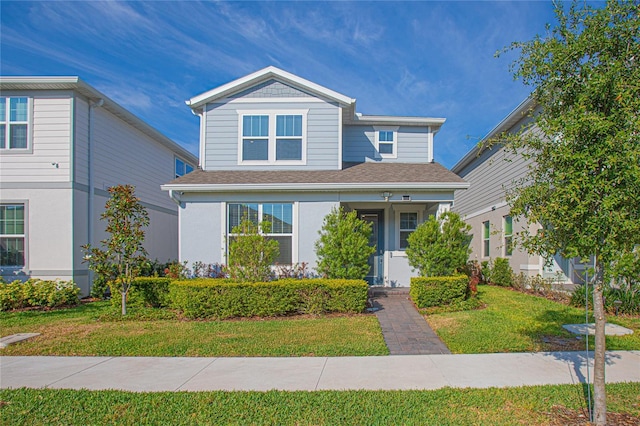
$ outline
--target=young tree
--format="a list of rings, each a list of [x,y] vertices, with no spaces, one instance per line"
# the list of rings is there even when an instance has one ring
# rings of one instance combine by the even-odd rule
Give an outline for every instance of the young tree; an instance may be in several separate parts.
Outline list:
[[[101,241],[102,248],[93,247],[89,244],[82,246],[85,253],[85,261],[89,263],[89,268],[113,282],[117,285],[121,294],[122,306],[122,315],[126,315],[126,299],[133,280],[137,277],[146,258],[147,253],[143,246],[145,235],[143,228],[149,225],[149,218],[146,210],[135,195],[135,188],[130,185],[119,185],[107,189],[111,196],[105,206],[105,210],[101,216],[101,220],[107,220],[106,232],[110,234],[109,238]]]
[[[519,58],[513,64],[514,76],[534,88],[532,96],[538,107],[533,117],[535,125],[540,130],[505,138],[506,147],[536,161],[529,168],[527,179],[507,196],[514,215],[521,214],[531,223],[539,223],[543,227],[538,233],[522,233],[519,238],[525,248],[549,258],[558,253],[566,257],[595,258],[595,272],[592,276],[594,313],[596,325],[594,379],[594,423],[600,425],[606,424],[605,351],[603,288],[614,276],[616,264],[640,242],[640,65],[640,4],[636,1],[610,0],[600,10],[585,2],[574,1],[568,9],[556,4],[557,26],[547,28],[546,36],[537,36],[531,41],[514,43],[507,50],[519,50]]]
[[[416,229],[408,238],[408,245],[406,252],[409,263],[414,269],[418,269],[421,276],[449,276],[462,271],[465,267],[471,250],[469,246],[472,238],[470,234],[471,227],[464,222],[456,212],[445,212],[438,218],[432,216],[426,221],[419,225]]]
[[[228,271],[230,278],[238,281],[251,282],[263,282],[269,280],[272,274],[271,267],[274,263],[276,258],[279,254],[279,245],[277,241],[268,239],[264,234],[270,232],[271,228],[271,224],[266,221],[256,224],[249,220],[244,218],[239,225],[232,229],[233,236],[229,247],[229,252]]]
[[[345,212],[342,207],[338,209],[334,208],[324,219],[322,230],[319,231],[320,237],[315,243],[315,248],[318,259],[317,271],[321,275],[330,278],[357,279],[364,279],[369,271],[370,267],[368,263],[369,257],[375,252],[376,248],[369,245],[372,229],[372,224],[358,218],[356,211]]]

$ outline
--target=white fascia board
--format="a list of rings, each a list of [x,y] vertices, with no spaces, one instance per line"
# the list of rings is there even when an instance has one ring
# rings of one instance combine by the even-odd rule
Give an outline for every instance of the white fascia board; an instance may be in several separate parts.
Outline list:
[[[263,69],[225,84],[196,96],[185,102],[193,109],[198,108],[217,99],[223,98],[232,93],[237,92],[271,78],[291,84],[295,86],[299,86],[312,93],[328,98],[344,105],[353,104],[355,100],[332,90],[290,73],[275,67],[270,66]]]
[[[523,117],[523,114],[534,107],[535,102],[532,97],[528,97],[523,101],[506,117],[486,135],[468,152],[451,168],[451,171],[457,174],[476,158],[481,150],[485,148],[487,141],[508,130]]]
[[[183,185],[177,184],[166,184],[161,186],[162,189],[167,191],[202,192],[244,192],[267,191],[288,191],[311,192],[322,192],[339,190],[360,191],[391,190],[422,190],[451,191],[468,188],[470,184],[465,182],[461,183],[420,183],[410,182],[408,183],[371,183],[367,184],[363,183],[356,184],[352,183],[336,183],[332,184],[316,183],[278,184],[188,184]]]
[[[423,117],[395,116],[377,116],[356,114],[353,119],[349,124],[356,124],[376,125],[374,124],[387,125],[394,124],[401,125],[424,126],[428,126],[432,127],[435,133],[444,124],[446,120],[445,118]]]

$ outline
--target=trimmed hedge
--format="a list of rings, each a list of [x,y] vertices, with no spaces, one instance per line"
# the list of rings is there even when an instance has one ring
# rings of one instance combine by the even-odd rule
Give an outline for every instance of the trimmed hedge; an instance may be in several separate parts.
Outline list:
[[[431,277],[412,277],[410,287],[410,295],[417,307],[423,308],[446,305],[466,300],[469,296],[469,278],[465,275],[457,276]]]
[[[187,318],[212,318],[219,319],[235,317],[272,316],[288,315],[297,313],[316,314],[332,312],[353,313],[362,312],[366,307],[368,284],[362,280],[324,279],[307,279],[303,280],[289,279],[257,283],[240,283],[222,279],[193,279],[195,280],[171,281],[169,295],[173,307],[179,309]]]
[[[151,307],[165,307],[170,305],[169,294],[169,284],[174,280],[166,277],[139,277],[134,279],[127,295],[127,307],[134,307],[138,306]],[[121,309],[121,300],[120,285],[111,285],[111,306]]]
[[[0,311],[30,307],[54,307],[77,304],[79,300],[78,296],[81,290],[72,281],[30,279],[24,282],[17,280],[10,283],[4,283],[0,284]]]

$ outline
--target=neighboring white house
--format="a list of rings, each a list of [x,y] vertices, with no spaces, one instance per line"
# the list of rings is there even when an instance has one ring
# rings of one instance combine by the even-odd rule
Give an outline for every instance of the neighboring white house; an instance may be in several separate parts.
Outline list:
[[[472,251],[471,258],[481,262],[500,257],[509,259],[510,265],[516,274],[522,273],[528,276],[540,275],[546,278],[554,278],[561,282],[579,283],[583,281],[584,266],[576,259],[567,259],[557,255],[549,266],[541,256],[529,254],[511,243],[515,235],[528,226],[524,218],[512,217],[506,199],[506,192],[526,176],[530,161],[506,151],[496,140],[501,134],[518,132],[527,126],[527,132],[534,131],[528,125],[532,124],[531,112],[534,107],[533,99],[529,98],[523,102],[501,122],[459,161],[451,170],[471,185],[467,191],[456,191],[454,205],[452,210],[460,214],[465,221],[472,226]],[[535,232],[539,225],[531,225],[530,231]]]
[[[3,280],[32,277],[50,279],[75,280],[85,296],[90,290],[89,268],[83,261],[81,246],[89,242],[95,245],[106,237],[105,224],[99,217],[108,198],[108,187],[120,184],[130,184],[136,186],[136,193],[149,213],[151,224],[146,230],[145,246],[151,257],[164,261],[177,258],[178,222],[177,206],[160,189],[160,185],[195,168],[197,158],[92,87],[76,77],[5,77],[0,78],[0,267]]]
[[[355,210],[362,219],[372,222],[374,234],[372,241],[378,249],[370,260],[369,283],[390,286],[407,286],[412,272],[405,253],[407,236],[430,215],[436,215],[449,209],[453,201],[454,191],[469,186],[465,181],[433,161],[433,138],[445,121],[441,118],[361,115],[355,111],[356,101],[351,98],[274,67],[268,67],[189,99],[187,103],[200,118],[200,169],[162,186],[180,206],[180,260],[226,263],[230,232],[244,215],[257,222],[266,217],[275,225],[269,235],[280,243],[279,264],[309,263],[312,268],[317,264],[314,246],[325,217],[335,206]]]

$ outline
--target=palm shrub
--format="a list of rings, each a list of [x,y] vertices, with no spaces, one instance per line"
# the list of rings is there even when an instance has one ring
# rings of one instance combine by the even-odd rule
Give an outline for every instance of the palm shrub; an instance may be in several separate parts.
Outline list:
[[[472,238],[470,234],[471,227],[463,221],[457,213],[451,212],[446,212],[438,218],[432,216],[426,221],[419,225],[415,231],[408,238],[408,245],[406,252],[409,263],[413,268],[418,270],[421,276],[425,277],[432,276],[450,276],[464,271],[471,250],[469,246]]]
[[[375,252],[376,248],[369,245],[372,229],[371,223],[359,219],[355,211],[345,212],[341,207],[332,209],[331,213],[325,216],[319,239],[315,243],[315,249],[318,260],[317,271],[322,276],[333,279],[361,279],[365,278],[370,268],[368,261],[369,257]]]
[[[249,220],[244,218],[239,225],[232,229],[232,234],[236,235],[232,237],[229,250],[228,275],[233,280],[243,282],[259,282],[268,281],[272,274],[271,267],[274,263],[276,258],[279,254],[279,245],[277,241],[268,239],[265,234],[269,232],[271,228],[271,224],[266,221],[256,224]]]

